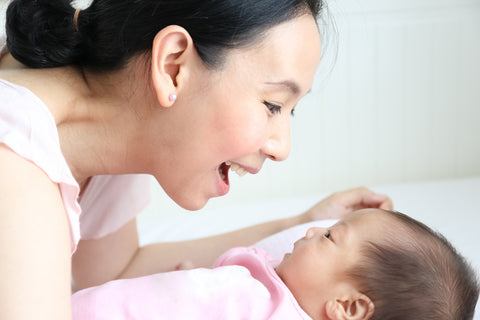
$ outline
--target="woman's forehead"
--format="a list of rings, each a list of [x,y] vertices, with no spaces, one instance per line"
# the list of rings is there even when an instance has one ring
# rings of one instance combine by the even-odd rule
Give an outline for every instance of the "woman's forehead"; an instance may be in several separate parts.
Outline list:
[[[267,85],[275,84],[277,88],[289,89],[294,94],[304,95],[310,90],[314,75],[320,60],[320,37],[313,16],[304,15],[276,26],[266,33],[256,46],[230,50],[227,56],[224,71],[237,75],[242,72],[247,74],[252,81],[256,80]]]

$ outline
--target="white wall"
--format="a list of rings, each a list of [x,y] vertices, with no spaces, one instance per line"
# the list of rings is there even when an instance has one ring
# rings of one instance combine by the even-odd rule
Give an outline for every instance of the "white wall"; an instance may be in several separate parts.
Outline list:
[[[299,130],[293,132],[294,145],[291,162],[288,166],[295,183],[291,191],[308,192],[308,188],[328,190],[359,184],[381,184],[426,179],[444,178],[480,174],[480,47],[480,1],[361,1],[334,1],[333,15],[337,19],[339,31],[339,54],[331,77],[317,84],[315,93],[305,102],[305,115],[299,109]],[[301,170],[308,169],[311,174],[296,176]],[[314,139],[306,140],[310,131]],[[285,176],[283,182],[293,181]]]
[[[0,39],[2,39],[5,33],[5,12],[7,8],[9,1],[4,0],[0,0]]]

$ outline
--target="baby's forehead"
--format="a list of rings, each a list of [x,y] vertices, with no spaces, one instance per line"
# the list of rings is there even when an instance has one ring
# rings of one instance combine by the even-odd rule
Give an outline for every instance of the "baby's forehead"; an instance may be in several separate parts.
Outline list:
[[[394,217],[392,212],[376,208],[367,208],[365,209],[361,209],[353,212],[339,222],[344,221],[350,224],[360,224],[368,222],[378,222],[386,225],[393,224],[398,220]]]
[[[363,209],[353,212],[345,218],[339,221],[336,225],[339,227],[345,225],[352,229],[365,235],[374,235],[390,234],[388,235],[399,234],[395,230],[401,227],[402,224],[400,220],[396,217],[394,212],[387,211],[380,209],[371,208],[367,209]]]

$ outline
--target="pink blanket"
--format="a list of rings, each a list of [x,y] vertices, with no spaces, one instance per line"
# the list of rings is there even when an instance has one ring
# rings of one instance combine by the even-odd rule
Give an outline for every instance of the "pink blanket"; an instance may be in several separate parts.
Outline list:
[[[88,320],[113,319],[117,320],[130,319],[209,319],[280,319],[311,319],[298,305],[288,289],[275,273],[271,259],[265,251],[259,249],[243,248],[236,248],[228,251],[218,259],[213,269],[197,269],[157,274],[140,278],[113,281],[100,286],[79,291],[72,296],[73,320]]]

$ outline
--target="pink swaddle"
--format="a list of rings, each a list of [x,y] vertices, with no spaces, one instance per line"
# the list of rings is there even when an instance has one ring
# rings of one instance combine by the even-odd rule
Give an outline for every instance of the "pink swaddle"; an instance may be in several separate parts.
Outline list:
[[[218,259],[213,269],[197,269],[164,273],[133,279],[113,281],[103,285],[79,291],[72,296],[73,320],[124,319],[282,319],[311,319],[298,305],[291,293],[276,274],[267,253],[261,249],[236,248],[228,251]]]

